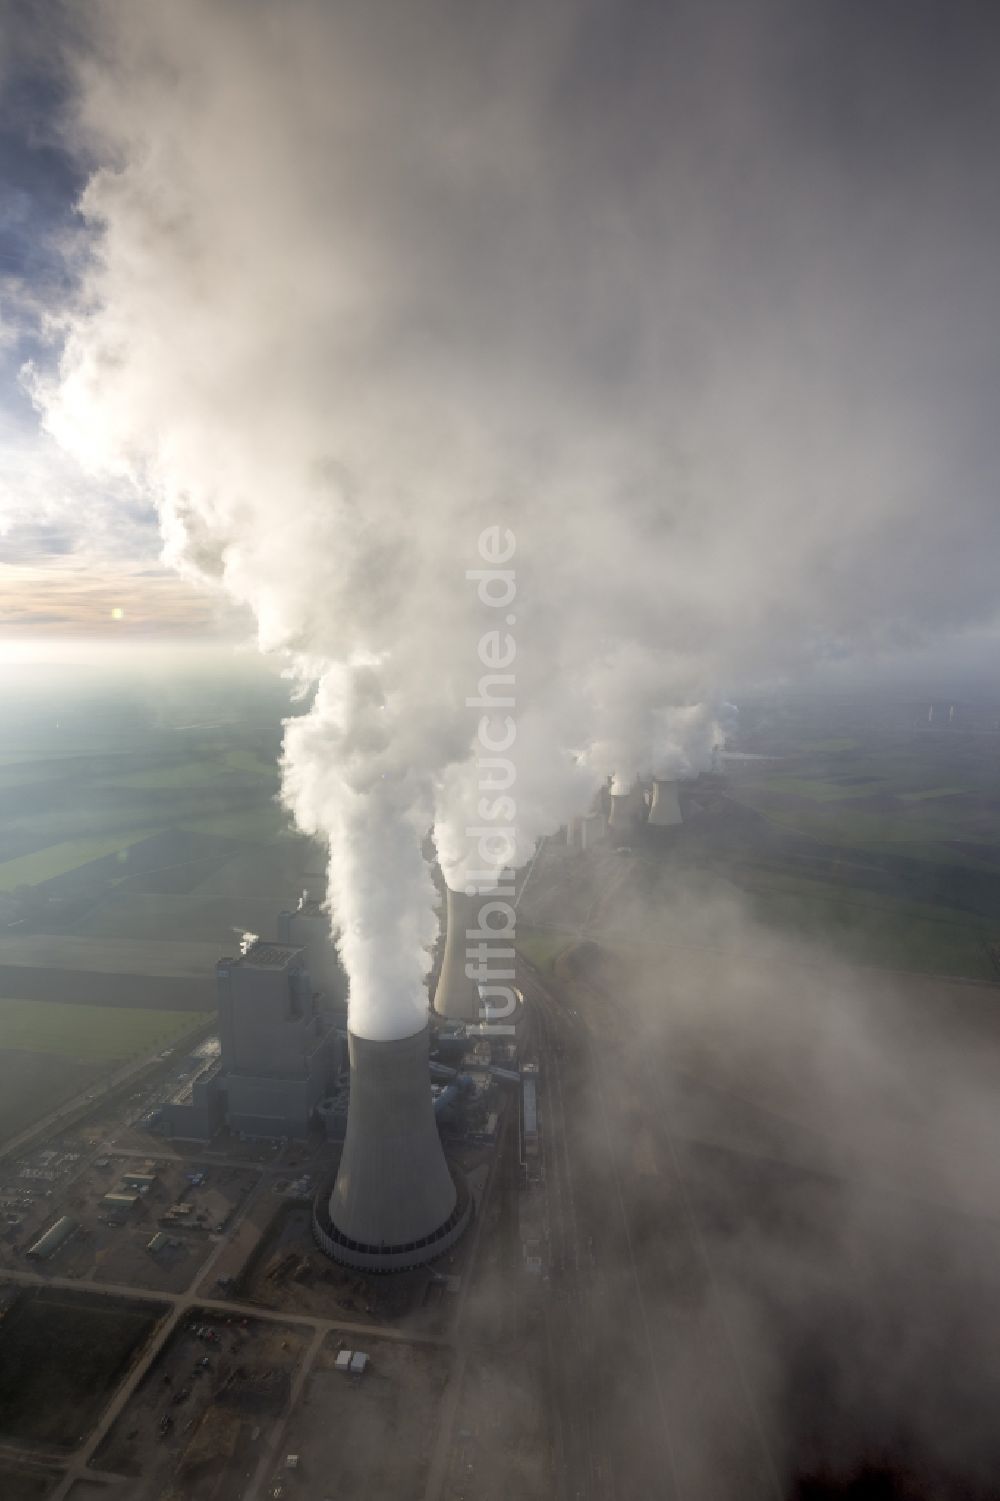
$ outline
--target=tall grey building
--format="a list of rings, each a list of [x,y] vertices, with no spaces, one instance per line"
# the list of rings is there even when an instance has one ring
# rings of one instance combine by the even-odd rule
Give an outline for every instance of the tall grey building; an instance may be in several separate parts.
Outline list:
[[[321,996],[321,1008],[343,1015],[347,1011],[348,979],[331,934],[329,915],[320,902],[311,899],[304,892],[295,909],[282,911],[278,916],[277,931],[279,943],[305,950],[305,963],[314,986]]]
[[[216,965],[222,1073],[226,1095],[226,1116],[230,1129],[254,1136],[306,1136],[310,1116],[332,1082],[336,1033],[318,1000],[300,948],[257,940],[237,958],[225,958]]]

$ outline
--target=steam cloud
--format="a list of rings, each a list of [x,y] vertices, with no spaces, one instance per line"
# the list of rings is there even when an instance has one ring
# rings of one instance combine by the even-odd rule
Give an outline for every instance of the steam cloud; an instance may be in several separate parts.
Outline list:
[[[953,374],[993,358],[982,325],[993,261],[941,226],[983,209],[977,183],[992,171],[991,132],[979,142],[977,76],[964,80],[973,134],[961,162],[869,151],[863,105],[883,79],[856,78],[861,123],[846,160],[830,149],[816,92],[800,82],[798,6],[766,4],[715,33],[708,7],[504,6],[297,0],[278,9],[250,0],[172,0],[171,5],[98,0],[68,54],[76,85],[69,134],[94,166],[81,206],[94,236],[92,264],[54,331],[63,342],[58,377],[35,381],[50,431],[91,470],[128,478],[158,501],[169,558],[223,585],[256,613],[262,649],[286,653],[316,701],[286,734],[284,793],[300,824],[331,842],[331,900],[351,981],[352,1027],[371,1038],[403,1034],[422,1024],[434,898],[420,843],[432,824],[448,883],[459,886],[474,859],[466,833],[476,796],[476,642],[491,627],[468,579],[482,529],[496,524],[516,537],[517,859],[574,810],[606,773],[695,771],[717,734],[715,710],[733,681],[983,618],[994,610],[997,508],[982,473],[965,462],[974,421]],[[895,87],[903,114],[925,98]],[[893,258],[905,248],[907,278],[892,279]]]

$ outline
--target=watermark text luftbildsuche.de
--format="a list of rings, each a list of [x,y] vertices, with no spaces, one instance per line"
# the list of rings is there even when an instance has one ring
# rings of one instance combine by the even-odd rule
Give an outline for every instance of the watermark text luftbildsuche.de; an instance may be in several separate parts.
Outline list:
[[[477,712],[477,823],[466,827],[467,846],[475,848],[480,867],[466,871],[465,890],[470,897],[481,896],[475,925],[465,929],[465,975],[479,986],[481,1023],[493,1035],[513,1034],[515,1028],[504,1020],[514,1014],[517,997],[513,987],[516,911],[509,898],[514,896],[513,860],[516,852],[516,763],[511,754],[516,740],[516,641],[512,630],[516,623],[517,578],[512,562],[517,547],[513,531],[493,525],[480,532],[477,550],[482,566],[466,570],[466,579],[475,585],[478,600],[490,625],[479,637],[477,651],[479,674],[476,694],[466,698],[466,707]]]

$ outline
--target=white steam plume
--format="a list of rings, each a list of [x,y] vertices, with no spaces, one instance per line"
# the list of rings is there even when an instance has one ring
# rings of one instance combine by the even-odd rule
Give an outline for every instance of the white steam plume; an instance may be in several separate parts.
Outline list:
[[[467,578],[482,529],[498,524],[516,537],[517,860],[577,806],[604,771],[690,764],[703,722],[674,713],[658,743],[656,711],[712,700],[742,672],[779,670],[852,642],[892,641],[915,624],[975,618],[993,601],[992,494],[952,484],[962,433],[949,437],[939,395],[907,383],[921,357],[906,317],[883,318],[880,283],[842,177],[826,183],[767,91],[760,46],[721,53],[695,7],[658,7],[620,32],[621,69],[602,72],[601,7],[457,7],[444,0],[292,0],[278,9],[252,0],[99,0],[85,11],[91,36],[71,43],[76,89],[72,136],[95,165],[83,201],[95,252],[78,297],[62,311],[59,377],[35,382],[49,429],[91,469],[128,476],[159,503],[170,558],[221,583],[256,613],[262,648],[285,653],[318,696],[285,740],[285,795],[302,825],[331,841],[331,895],[351,980],[352,1027],[373,1038],[412,1031],[422,1018],[433,897],[419,842],[432,822],[448,882],[459,885],[477,860],[465,833],[478,798],[475,693],[485,612]],[[809,257],[795,235],[768,235],[766,209],[790,200],[812,210]],[[943,555],[965,571],[962,594],[944,587]],[[943,523],[936,500],[945,474],[953,502]]]

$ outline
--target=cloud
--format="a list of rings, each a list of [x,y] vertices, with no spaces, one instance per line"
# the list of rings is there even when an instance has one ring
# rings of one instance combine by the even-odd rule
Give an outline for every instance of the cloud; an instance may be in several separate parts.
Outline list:
[[[732,683],[910,645],[997,615],[995,437],[984,394],[997,388],[995,87],[974,33],[942,50],[926,14],[901,28],[896,14],[766,3],[721,25],[702,5],[479,8],[299,0],[277,14],[261,4],[167,5],[96,4],[89,45],[72,44],[78,84],[73,142],[94,169],[81,203],[93,236],[93,263],[57,320],[65,336],[58,377],[35,386],[50,432],[92,472],[157,500],[170,558],[224,585],[255,613],[263,646],[290,653],[321,692],[288,741],[285,790],[304,824],[332,840],[333,875],[359,1019],[366,999],[412,1021],[420,1012],[431,893],[413,844],[431,818],[456,880],[471,859],[464,817],[475,769],[473,695],[484,612],[467,580],[482,529],[497,524],[517,537],[518,854],[584,795],[580,761],[646,756],[662,711],[718,698]],[[939,79],[962,79],[960,111]]]
[[[73,625],[77,623],[71,615],[52,612],[2,609],[0,613],[0,628],[28,626]]]

